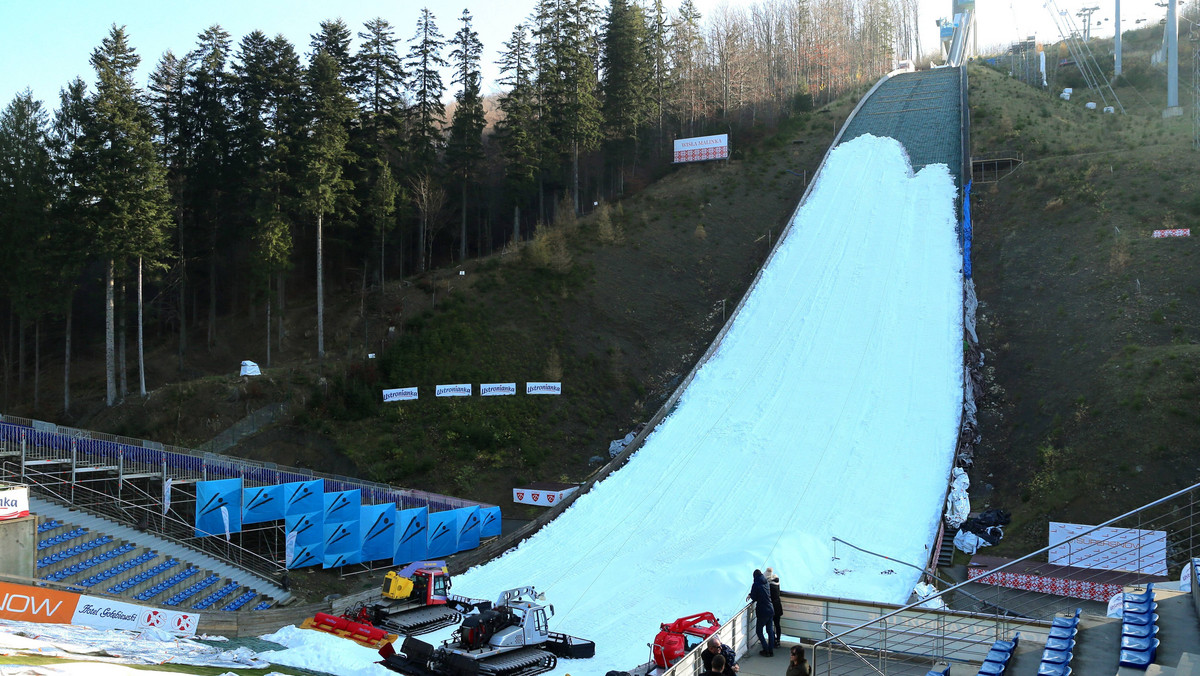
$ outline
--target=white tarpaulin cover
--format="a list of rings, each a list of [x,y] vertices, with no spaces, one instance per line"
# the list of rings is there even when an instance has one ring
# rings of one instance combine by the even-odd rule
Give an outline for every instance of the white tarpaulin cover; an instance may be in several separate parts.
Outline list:
[[[60,657],[117,658],[125,663],[144,664],[159,664],[168,663],[226,668],[267,668],[270,664],[245,646],[234,650],[223,650],[188,639],[177,638],[164,631],[152,628],[139,631],[115,629],[94,629],[89,627],[0,620],[0,652],[15,651]]]
[[[241,362],[240,376],[255,376],[262,375],[259,366],[253,361],[246,360]]]
[[[969,487],[969,479],[965,471],[961,468],[955,467],[952,471],[952,478],[944,516],[946,524],[952,528],[958,528],[967,520],[970,510],[970,503],[967,491]]]

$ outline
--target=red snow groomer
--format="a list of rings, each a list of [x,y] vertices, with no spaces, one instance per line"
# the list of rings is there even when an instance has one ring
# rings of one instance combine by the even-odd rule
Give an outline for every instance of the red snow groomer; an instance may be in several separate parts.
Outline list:
[[[662,669],[668,669],[695,647],[703,643],[720,628],[719,620],[710,612],[704,612],[680,618],[671,623],[660,624],[660,631],[650,645],[652,660],[656,666]]]

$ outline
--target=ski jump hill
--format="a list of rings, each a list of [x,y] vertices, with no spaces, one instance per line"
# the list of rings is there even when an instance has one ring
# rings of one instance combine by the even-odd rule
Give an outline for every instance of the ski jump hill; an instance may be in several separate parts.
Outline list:
[[[851,114],[767,262],[709,351],[630,449],[627,462],[580,494],[550,521],[501,556],[455,577],[456,593],[486,598],[515,585],[534,585],[556,607],[551,629],[596,641],[597,656],[589,662],[561,661],[555,673],[599,674],[643,663],[660,623],[707,610],[726,620],[743,608],[754,568],[774,567],[787,592],[905,604],[932,554],[964,413],[964,280],[964,258],[959,221],[966,142],[965,68],[952,67],[912,73],[895,73],[876,84]]]

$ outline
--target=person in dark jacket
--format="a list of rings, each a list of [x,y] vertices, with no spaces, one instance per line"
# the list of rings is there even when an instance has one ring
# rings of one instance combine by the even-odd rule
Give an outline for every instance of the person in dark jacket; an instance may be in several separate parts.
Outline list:
[[[712,657],[711,667],[702,673],[700,676],[724,676],[726,663],[723,655],[718,654]]]
[[[774,609],[771,599],[768,581],[762,571],[755,569],[749,599],[755,603],[756,631],[757,636],[763,648],[759,654],[768,657],[773,656],[773,648],[775,644]],[[764,628],[766,633],[764,637]]]
[[[779,577],[774,572],[772,568],[768,567],[765,572],[769,585],[771,599],[774,613],[773,618],[775,633],[775,640],[774,647],[779,647],[781,639],[781,622],[783,611],[781,599],[781,590]]]
[[[807,663],[802,646],[798,644],[792,646],[788,666],[784,676],[812,676],[812,671],[811,666]]]
[[[705,672],[713,671],[726,676],[735,676],[740,668],[735,662],[735,656],[732,649],[728,646],[723,645],[719,637],[713,635],[708,640],[706,647],[701,653],[701,660]],[[719,655],[723,657],[724,671],[715,671],[713,667],[714,658]]]

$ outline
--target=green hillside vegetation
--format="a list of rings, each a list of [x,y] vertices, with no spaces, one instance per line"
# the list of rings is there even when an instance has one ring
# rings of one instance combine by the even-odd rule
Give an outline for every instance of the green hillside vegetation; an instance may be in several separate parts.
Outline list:
[[[982,444],[972,476],[973,506],[1009,508],[1015,518],[997,552],[1015,554],[1046,545],[1047,520],[1099,523],[1200,480],[1200,466],[1194,450],[1200,445],[1200,280],[1196,237],[1152,239],[1152,230],[1193,227],[1200,212],[1196,180],[1200,159],[1191,142],[1190,98],[1184,94],[1185,117],[1162,119],[1166,75],[1149,67],[1149,52],[1130,45],[1156,48],[1162,28],[1150,28],[1126,39],[1124,64],[1136,85],[1119,78],[1116,90],[1129,115],[1106,115],[1083,108],[1090,96],[1077,88],[1069,103],[1055,96],[1071,79],[1056,81],[1043,93],[986,67],[970,69],[973,152],[1012,150],[1023,154],[1024,165],[997,184],[976,184],[973,197],[975,278],[980,300],[980,340],[986,356],[987,397],[980,409]],[[1180,63],[1191,63],[1190,54],[1181,54]]]

